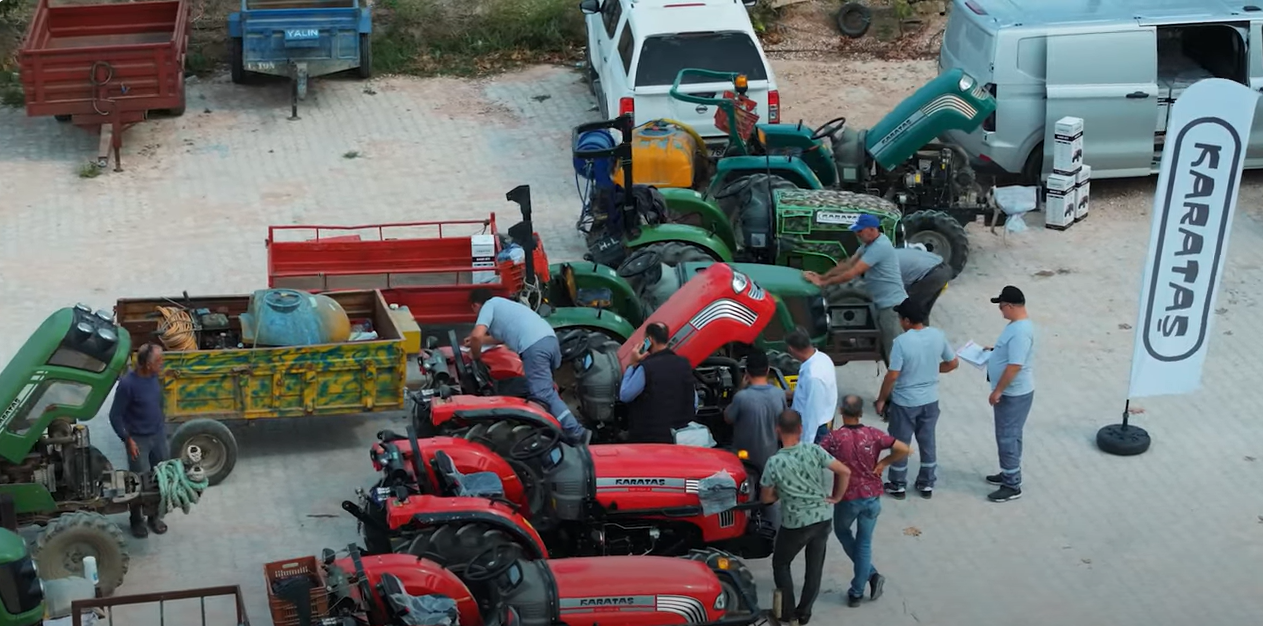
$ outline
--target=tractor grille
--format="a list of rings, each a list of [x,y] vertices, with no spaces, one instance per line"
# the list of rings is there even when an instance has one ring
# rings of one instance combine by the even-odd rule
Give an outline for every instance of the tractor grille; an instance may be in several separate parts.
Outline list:
[[[721,528],[727,528],[735,525],[735,518],[736,512],[732,510],[728,510],[720,513],[719,516],[719,524]]]
[[[584,486],[581,482],[576,481],[574,482],[558,482],[553,484],[554,493],[560,496],[577,497],[582,497],[586,495],[586,490]]]

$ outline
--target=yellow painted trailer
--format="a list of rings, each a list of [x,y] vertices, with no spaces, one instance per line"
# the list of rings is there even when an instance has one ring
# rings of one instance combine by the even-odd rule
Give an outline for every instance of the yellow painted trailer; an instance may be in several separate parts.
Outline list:
[[[211,484],[217,484],[231,472],[237,458],[237,443],[223,421],[350,414],[404,409],[407,362],[404,337],[379,290],[361,290],[323,293],[341,305],[354,331],[349,341],[294,347],[255,347],[248,344],[249,333],[243,338],[241,315],[248,312],[251,295],[130,299],[119,299],[115,308],[115,321],[131,333],[134,349],[147,342],[175,344],[166,348],[162,382],[167,423],[179,424],[170,434],[172,455],[193,456],[195,446]],[[192,330],[194,339],[183,345],[172,341],[175,330]],[[355,340],[370,331],[376,338]],[[195,340],[197,349],[174,350],[170,347],[192,348]]]

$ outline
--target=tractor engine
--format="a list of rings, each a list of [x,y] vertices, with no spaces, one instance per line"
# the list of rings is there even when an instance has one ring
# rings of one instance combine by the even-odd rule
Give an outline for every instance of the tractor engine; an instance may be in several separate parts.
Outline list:
[[[572,361],[575,379],[576,393],[579,403],[579,411],[590,428],[599,431],[620,431],[617,410],[618,394],[622,373],[618,355],[620,344],[606,339],[602,335],[590,334],[587,352]]]
[[[139,497],[149,480],[126,471],[116,471],[102,452],[90,444],[87,426],[58,419],[52,423],[24,460],[17,464],[0,461],[0,482],[7,484],[38,484],[47,489],[55,501],[84,501],[97,499],[118,500]],[[147,491],[157,491],[152,484]]]
[[[975,206],[984,203],[984,194],[966,155],[957,148],[928,146],[887,174],[890,183],[889,188],[893,194],[890,199],[906,210],[925,208],[945,209],[960,206]]]

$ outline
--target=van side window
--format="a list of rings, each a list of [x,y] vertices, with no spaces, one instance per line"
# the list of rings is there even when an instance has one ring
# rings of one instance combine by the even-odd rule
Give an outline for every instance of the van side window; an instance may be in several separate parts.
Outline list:
[[[1030,37],[1019,40],[1017,50],[1017,67],[1019,71],[1031,77],[1042,80],[1046,78],[1046,46],[1044,40],[1038,37]]]
[[[602,8],[602,16],[607,36],[612,39],[615,35],[617,26],[622,15],[621,0],[606,0]]]
[[[634,50],[634,38],[630,21],[624,28],[618,43],[618,51],[622,61],[625,72],[630,76],[630,69],[632,62]]]

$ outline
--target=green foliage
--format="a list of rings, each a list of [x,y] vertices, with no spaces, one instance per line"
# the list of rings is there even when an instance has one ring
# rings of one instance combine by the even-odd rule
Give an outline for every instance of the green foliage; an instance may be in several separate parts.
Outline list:
[[[379,6],[379,23],[373,39],[374,70],[384,72],[432,73],[436,72],[475,73],[517,63],[545,60],[567,55],[585,42],[583,16],[574,0],[475,0],[464,2],[449,0],[384,0]]]
[[[782,17],[782,8],[774,8],[765,0],[748,9],[752,25],[757,33],[762,34],[770,31]]]
[[[16,72],[0,71],[0,106],[21,107],[25,105],[24,95],[20,85],[19,77]]]
[[[893,0],[892,5],[896,19],[900,20],[900,21],[909,19],[915,14],[915,10],[908,0]]]

